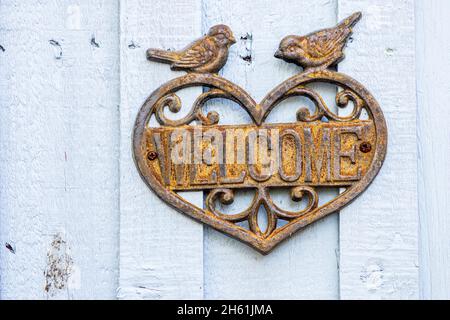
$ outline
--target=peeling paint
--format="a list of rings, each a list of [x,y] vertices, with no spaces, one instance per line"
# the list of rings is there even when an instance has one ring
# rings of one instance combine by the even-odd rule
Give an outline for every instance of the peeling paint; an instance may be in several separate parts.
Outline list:
[[[248,32],[240,36],[239,47],[238,52],[239,50],[239,57],[243,60],[249,64],[251,64],[253,60],[252,54],[253,34]]]
[[[65,240],[64,241],[61,234],[56,234],[47,253],[47,258],[46,269],[44,273],[45,279],[45,286],[44,290],[51,296],[55,295],[60,290],[67,288],[69,279],[73,271],[73,260],[69,253],[70,250]]]
[[[382,286],[384,282],[384,268],[380,262],[370,262],[364,269],[361,274],[360,278],[363,283],[365,283],[366,287],[369,291],[374,291],[382,287]]]

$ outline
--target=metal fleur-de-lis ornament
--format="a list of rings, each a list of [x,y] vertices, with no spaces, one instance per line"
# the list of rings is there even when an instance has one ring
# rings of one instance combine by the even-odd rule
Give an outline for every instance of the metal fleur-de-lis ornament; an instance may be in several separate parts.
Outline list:
[[[328,69],[344,58],[343,50],[354,26],[362,16],[358,11],[333,28],[321,30],[305,36],[288,35],[281,42],[275,56],[303,67],[303,71],[281,83],[258,104],[243,89],[217,74],[226,63],[229,47],[236,42],[229,27],[222,25],[213,26],[206,35],[180,51],[147,50],[147,59],[170,63],[172,69],[186,70],[187,74],[163,84],[150,95],[139,111],[133,132],[133,151],[137,167],[145,182],[161,199],[185,214],[241,241],[266,254],[282,241],[303,227],[347,205],[366,189],[381,168],[387,149],[387,128],[381,109],[369,91],[347,75]],[[247,125],[221,125],[218,113],[212,111],[205,114],[203,108],[206,102],[216,98],[229,99],[239,104],[251,117],[253,122]],[[304,106],[297,109],[297,122],[271,124],[264,121],[272,109],[289,97],[306,97],[316,106],[313,112]],[[353,108],[343,117],[331,111],[319,93],[310,85],[319,82],[333,83],[337,87],[336,106]],[[177,91],[194,86],[209,88],[196,98],[188,113],[180,119],[171,119],[165,115],[166,107],[174,114],[182,109],[182,103]],[[284,209],[272,201],[271,192],[275,188],[287,190],[294,201],[307,200],[296,212]],[[232,204],[235,194],[241,190],[252,190],[255,194],[246,209],[240,212],[224,213],[219,208]],[[192,204],[177,193],[178,191],[208,191],[203,208]],[[325,187],[346,189],[326,204],[319,204],[319,189]],[[267,214],[267,226],[263,229],[257,215],[262,206]],[[156,126],[150,126],[151,118],[155,119]],[[363,109],[367,115],[362,117]]]

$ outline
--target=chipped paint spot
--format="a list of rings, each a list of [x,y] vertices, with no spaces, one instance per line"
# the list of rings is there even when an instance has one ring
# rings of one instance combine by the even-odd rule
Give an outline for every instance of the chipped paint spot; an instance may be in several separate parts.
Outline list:
[[[133,49],[140,48],[140,46],[133,41],[132,40],[128,46],[129,49]]]
[[[11,253],[15,254],[16,252],[14,244],[6,242],[5,245],[5,246]]]
[[[396,232],[392,241],[392,243],[390,247],[392,249],[404,249],[406,245],[403,238],[399,232]]]
[[[242,59],[250,64],[252,61],[252,56],[250,55],[246,55],[244,56],[240,56]]]
[[[388,56],[393,56],[395,51],[395,49],[391,48],[386,48],[385,50],[385,54]]]
[[[61,43],[53,39],[52,39],[48,41],[54,48],[55,46],[55,59],[58,60],[62,59],[62,48]]]
[[[64,241],[61,234],[54,235],[54,237],[47,254],[47,262],[46,269],[44,273],[45,279],[45,291],[51,296],[55,295],[58,290],[66,289],[68,286],[68,282],[73,270],[73,260],[69,253],[70,250],[65,240]]]
[[[66,27],[70,30],[80,30],[81,28],[81,13],[80,6],[78,5],[69,5],[67,8],[67,13],[68,15],[66,21]]]
[[[251,64],[253,59],[252,54],[252,49],[253,37],[252,33],[246,33],[242,35],[241,34],[238,49],[239,53],[239,57],[248,64]]]
[[[96,47],[94,48],[99,48],[100,46],[98,42],[96,40],[95,35],[92,35],[91,38],[90,42],[91,46]]]
[[[384,269],[381,263],[374,262],[372,261],[373,262],[369,262],[362,272],[360,276],[361,281],[364,283],[369,291],[374,291],[382,287],[382,286],[384,282]]]

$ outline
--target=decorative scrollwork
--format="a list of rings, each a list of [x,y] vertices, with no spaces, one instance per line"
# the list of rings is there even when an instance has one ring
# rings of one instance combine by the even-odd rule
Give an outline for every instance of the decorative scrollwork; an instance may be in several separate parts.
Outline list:
[[[165,117],[164,112],[166,106],[173,113],[178,113],[181,109],[181,101],[179,97],[174,93],[170,93],[163,97],[158,101],[156,102],[155,107],[155,114],[157,119],[160,124],[164,125],[166,124],[175,126],[182,121],[180,120],[171,120]]]
[[[272,208],[278,217],[283,219],[290,220],[300,217],[308,213],[317,208],[318,204],[318,194],[314,188],[306,186],[300,186],[291,188],[291,199],[294,201],[301,201],[304,195],[308,195],[308,204],[304,209],[297,212],[293,212],[281,209],[277,205],[272,202]]]
[[[248,220],[250,230],[257,236],[265,238],[269,236],[275,231],[278,218],[286,220],[292,220],[301,217],[317,208],[318,204],[318,195],[314,188],[307,186],[300,186],[291,188],[291,197],[293,201],[300,201],[304,195],[308,195],[308,203],[305,208],[297,212],[293,212],[281,209],[275,204],[271,198],[267,188],[256,189],[256,193],[249,207],[243,211],[235,214],[226,214],[216,209],[216,201],[218,200],[223,204],[228,205],[234,202],[234,194],[233,190],[226,188],[221,188],[212,190],[207,197],[206,202],[206,209],[216,216],[226,221],[234,223]],[[261,206],[265,208],[268,222],[266,230],[263,232],[260,228],[258,222],[258,213]]]
[[[233,190],[225,188],[221,188],[219,189],[215,189],[210,192],[206,199],[206,208],[215,215],[219,217],[224,220],[231,222],[237,222],[244,221],[249,215],[252,211],[257,195],[256,195],[252,202],[252,205],[247,209],[239,213],[235,214],[225,214],[217,210],[215,203],[217,199],[223,204],[229,205],[233,203],[234,199],[234,194]]]
[[[314,103],[315,111],[312,115],[307,107],[301,107],[297,112],[297,120],[301,122],[311,122],[320,120],[325,116],[330,120],[342,122],[356,119],[360,116],[364,102],[357,94],[350,90],[343,90],[338,92],[336,96],[336,103],[338,107],[343,108],[347,107],[349,102],[352,101],[354,105],[353,110],[349,116],[342,117],[337,115],[330,110],[320,95],[312,89],[304,86],[298,86],[288,91],[282,99],[283,100],[289,97],[298,96],[303,96],[309,98]]]
[[[296,96],[303,96],[309,98],[314,104],[316,108],[315,112],[312,116],[309,110],[305,107],[301,107],[297,112],[297,120],[304,122],[310,122],[320,120],[328,109],[325,103],[322,98],[318,93],[311,89],[303,86],[299,86],[287,92],[287,97]]]
[[[195,101],[189,113],[184,117],[178,120],[168,119],[163,113],[166,106],[173,113],[178,113],[181,109],[181,99],[174,93],[170,93],[162,97],[155,105],[155,115],[157,120],[160,125],[175,127],[188,124],[196,120],[200,121],[202,125],[207,126],[213,125],[219,123],[219,116],[217,112],[214,111],[208,112],[206,116],[202,111],[202,109],[207,101],[216,98],[223,98],[236,101],[236,99],[221,89],[214,88],[201,94]]]
[[[271,201],[262,197],[258,200],[252,208],[253,209],[248,218],[249,227],[251,231],[259,237],[263,238],[267,238],[273,233],[277,226],[277,216],[272,209]],[[264,206],[267,216],[267,226],[265,231],[263,232],[259,226],[258,219],[259,207]]]
[[[347,107],[349,102],[352,101],[354,106],[352,113],[349,116],[339,117],[333,114],[329,115],[330,118],[337,121],[349,121],[360,118],[361,112],[364,105],[364,101],[354,92],[350,90],[342,90],[337,93],[336,98],[336,103],[339,108],[343,108]]]
[[[214,125],[219,123],[219,116],[217,112],[211,111],[205,115],[202,110],[206,102],[212,99],[218,98],[222,98],[233,101],[245,109],[254,120],[256,124],[260,124],[266,117],[270,110],[282,101],[290,97],[301,96],[305,97],[311,100],[315,106],[315,110],[312,115],[308,108],[302,106],[297,112],[297,120],[301,122],[309,122],[320,121],[324,116],[332,121],[342,122],[355,120],[359,118],[363,107],[365,107],[365,101],[357,94],[353,90],[345,89],[338,92],[335,99],[336,103],[339,108],[346,108],[351,101],[353,105],[353,109],[349,116],[339,116],[330,110],[319,93],[303,84],[297,85],[286,91],[286,88],[281,87],[277,88],[265,98],[260,104],[256,104],[243,90],[227,80],[215,75],[195,75],[195,77],[201,77],[204,85],[211,88],[211,89],[199,95],[187,115],[180,119],[174,120],[167,118],[164,113],[166,106],[171,112],[176,113],[181,110],[181,100],[175,92],[180,89],[191,84],[188,76],[183,77],[175,80],[174,83],[179,83],[179,88],[175,87],[167,91],[168,93],[162,96],[154,103],[152,108],[157,120],[160,125],[174,127],[191,124],[194,121],[199,121],[201,125],[208,126]],[[333,81],[329,81],[335,84],[340,88],[340,83]]]

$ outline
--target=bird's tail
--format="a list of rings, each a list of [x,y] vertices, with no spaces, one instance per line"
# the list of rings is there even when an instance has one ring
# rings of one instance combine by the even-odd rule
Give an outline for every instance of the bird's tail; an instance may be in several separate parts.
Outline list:
[[[152,48],[147,50],[147,59],[150,60],[155,60],[161,62],[171,63],[177,60],[178,56],[176,52],[163,50],[157,49],[152,49]]]
[[[342,21],[339,25],[339,27],[343,27],[350,28],[354,26],[361,18],[362,17],[362,13],[360,12],[356,12],[354,13]]]

